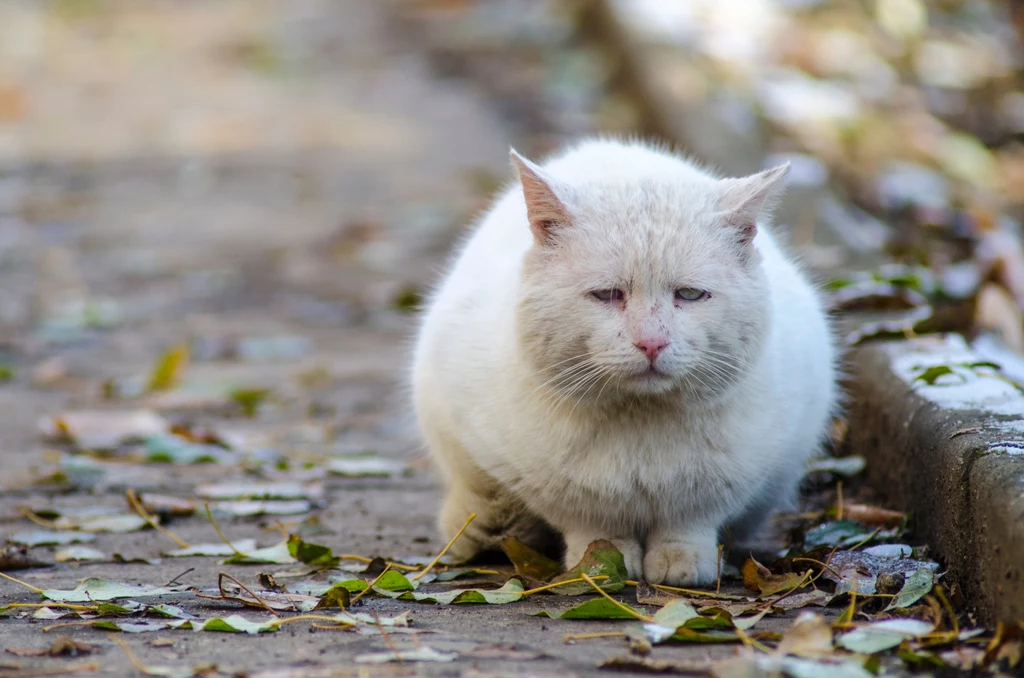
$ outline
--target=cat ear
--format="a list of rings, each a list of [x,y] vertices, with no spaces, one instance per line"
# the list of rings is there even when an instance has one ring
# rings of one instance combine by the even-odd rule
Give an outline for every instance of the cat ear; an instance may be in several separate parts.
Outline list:
[[[750,244],[756,234],[758,217],[771,210],[775,200],[779,197],[782,181],[789,170],[789,162],[748,177],[719,180],[720,189],[717,201],[719,207],[722,211],[722,216],[729,226],[739,230],[741,244]]]
[[[571,193],[569,188],[549,176],[539,167],[512,149],[510,153],[511,161],[517,172],[521,183],[530,227],[537,242],[543,244],[549,243],[555,231],[570,224],[572,219],[563,199]]]

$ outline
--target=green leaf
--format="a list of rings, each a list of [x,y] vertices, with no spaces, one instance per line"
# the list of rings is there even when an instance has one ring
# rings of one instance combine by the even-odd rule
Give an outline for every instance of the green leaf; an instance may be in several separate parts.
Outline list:
[[[246,417],[253,418],[257,413],[261,404],[266,400],[271,393],[271,389],[259,388],[238,388],[230,392],[229,397],[241,408],[243,413]]]
[[[96,578],[90,578],[81,583],[73,590],[46,590],[41,593],[42,597],[58,602],[67,602],[72,603],[79,602],[104,601],[122,598],[132,598],[170,595],[180,592],[180,588],[171,588],[139,586],[114,582]]]
[[[183,371],[189,357],[189,347],[185,345],[173,347],[165,352],[155,365],[149,379],[147,387],[149,391],[158,391],[169,390],[179,383]]]
[[[241,539],[231,543],[236,548],[233,549],[225,543],[209,543],[192,545],[187,548],[182,548],[170,551],[164,552],[164,556],[173,557],[210,556],[229,556],[235,553],[235,549],[243,553],[251,553],[256,552],[256,540],[252,539]]]
[[[278,544],[249,552],[242,551],[244,555],[235,555],[221,562],[223,564],[290,564],[298,562],[291,554],[287,541],[278,543]]]
[[[837,643],[845,649],[862,654],[874,654],[898,646],[905,640],[918,638],[934,631],[935,627],[934,623],[913,619],[889,619],[853,629],[838,638]]]
[[[106,560],[107,556],[102,552],[89,546],[71,546],[58,550],[54,555],[55,562],[66,562],[99,561]]]
[[[515,567],[516,573],[522,576],[542,581],[547,581],[563,570],[561,564],[539,553],[514,537],[507,537],[501,543],[502,550]]]
[[[195,443],[173,434],[148,436],[144,442],[144,449],[146,461],[154,463],[163,463],[188,465],[193,464],[226,464],[232,462],[237,456],[225,448],[216,445]]]
[[[905,578],[903,587],[887,607],[886,610],[909,607],[933,589],[935,579],[933,570],[927,567],[918,569]]]
[[[411,591],[415,589],[416,585],[400,572],[396,570],[387,570],[380,578],[375,585],[375,589],[380,589],[391,592],[400,592]]]
[[[864,525],[852,520],[838,520],[828,522],[807,531],[805,538],[805,548],[812,549],[820,546],[839,547],[851,546],[861,542],[873,533],[874,529],[867,529]]]
[[[226,482],[200,485],[196,490],[196,495],[202,498],[212,500],[247,499],[275,499],[280,500],[307,499],[322,495],[322,488],[308,486],[294,482]]]
[[[552,583],[567,581],[580,578],[583,573],[593,578],[603,576],[608,578],[596,582],[604,591],[615,592],[623,588],[628,577],[623,556],[611,542],[606,540],[596,540],[589,545],[580,563],[565,573],[553,579]],[[594,590],[586,581],[550,589],[552,593],[563,595],[582,595]]]
[[[943,376],[953,374],[955,374],[954,370],[950,367],[946,365],[937,365],[923,370],[915,379],[915,381],[923,381],[929,385],[934,385],[937,380]]]
[[[46,530],[21,531],[8,539],[10,542],[32,547],[46,545],[65,545],[75,543],[90,542],[96,540],[96,534],[84,532],[57,532]]]
[[[280,627],[272,621],[264,622],[252,622],[239,615],[232,615],[228,617],[208,619],[201,623],[192,623],[192,629],[198,631],[205,631],[256,634],[277,631]]]
[[[455,653],[449,652],[441,652],[427,646],[421,646],[415,649],[367,653],[356,655],[354,662],[362,664],[376,664],[394,662],[452,662],[459,656]]]
[[[308,565],[327,567],[333,567],[337,565],[339,560],[333,556],[332,550],[327,547],[306,542],[296,535],[290,535],[287,544],[289,554],[298,561]],[[389,571],[384,577],[393,572]]]
[[[653,623],[674,630],[682,626],[691,620],[698,618],[700,616],[691,604],[684,600],[675,600],[661,608],[653,617]]]
[[[217,517],[248,517],[266,515],[294,515],[308,513],[312,508],[312,504],[307,500],[302,499],[298,500],[237,500],[209,502],[211,512]]]
[[[553,613],[546,611],[539,612],[536,616],[546,616],[550,618],[573,619],[636,619],[640,613],[624,603],[623,605],[637,614],[631,614],[602,596],[598,596],[570,608],[560,613]]]
[[[453,604],[505,604],[519,601],[522,597],[523,587],[519,580],[514,578],[498,589],[458,589],[450,591],[428,593],[409,591],[395,595],[390,595],[400,600],[433,603],[446,605]],[[387,595],[377,586],[374,591]]]
[[[362,454],[334,456],[327,461],[327,468],[332,474],[348,477],[386,477],[398,474],[405,470],[405,464],[394,460],[384,458],[372,453],[362,453]]]

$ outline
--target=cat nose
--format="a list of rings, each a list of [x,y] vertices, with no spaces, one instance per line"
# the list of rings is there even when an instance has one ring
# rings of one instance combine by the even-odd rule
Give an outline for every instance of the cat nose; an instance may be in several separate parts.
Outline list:
[[[639,350],[645,354],[650,361],[654,361],[662,349],[664,349],[669,343],[663,339],[643,339],[636,342],[635,345]]]

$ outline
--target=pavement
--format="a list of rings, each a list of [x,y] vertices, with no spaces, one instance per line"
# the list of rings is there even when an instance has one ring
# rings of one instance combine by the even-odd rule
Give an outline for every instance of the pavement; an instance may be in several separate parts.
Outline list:
[[[440,69],[436,38],[403,5],[365,0],[280,1],[218,0],[200,4],[111,2],[36,3],[26,0],[0,6],[0,352],[0,361],[13,377],[0,386],[0,538],[35,528],[21,509],[75,515],[93,509],[127,512],[125,489],[195,499],[200,483],[276,479],[323,484],[320,542],[343,554],[426,559],[442,549],[433,525],[439,490],[416,442],[402,387],[412,320],[402,309],[434,274],[454,239],[507,171],[507,146],[544,147],[556,130],[545,120],[514,129],[515,113],[494,104],[501,98]],[[292,625],[272,634],[187,633],[111,634],[78,625],[50,630],[29,612],[8,611],[0,620],[2,675],[133,674],[130,659],[115,643],[124,641],[149,672],[188,676],[209,663],[233,675],[594,675],[599,660],[627,653],[622,637],[564,643],[563,634],[621,629],[610,622],[537,619],[531,612],[564,609],[577,601],[547,596],[508,606],[436,606],[366,598],[359,610],[386,617],[410,609],[419,636],[386,637]],[[170,421],[283,456],[291,471],[254,471],[241,465],[147,464],[116,457],[85,471],[40,429],[62,412],[97,409],[119,413],[149,407]],[[219,565],[219,558],[162,559],[173,543],[160,533],[102,533],[88,545],[104,554],[101,562],[71,562],[10,573],[39,589],[69,589],[90,576],[139,585],[174,582],[209,590],[222,570],[251,585],[266,566]],[[317,465],[333,454],[368,450],[408,468],[391,478],[321,477]],[[422,643],[460,655],[455,663],[355,667],[354,655],[387,650],[394,644]],[[138,396],[160,355],[180,344],[193,347],[179,385],[170,391]],[[254,537],[262,547],[278,541],[277,517],[223,518],[218,523],[232,541]],[[32,657],[16,651],[48,648],[60,633],[96,646],[93,656]],[[170,601],[194,613],[267,617],[265,612],[203,601],[186,592]],[[209,521],[196,514],[167,525],[190,544],[221,541]],[[732,646],[655,648],[653,658],[697,662],[734,653]],[[248,418],[231,393],[243,389],[269,391],[255,418]],[[11,581],[1,580],[0,603],[37,603],[40,596]],[[52,563],[58,549],[42,545],[29,554]],[[585,131],[590,122],[572,119],[573,131]]]

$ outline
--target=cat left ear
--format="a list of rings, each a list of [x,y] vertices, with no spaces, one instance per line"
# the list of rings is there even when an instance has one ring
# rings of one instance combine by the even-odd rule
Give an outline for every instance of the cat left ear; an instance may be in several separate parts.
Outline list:
[[[739,230],[741,244],[750,244],[756,234],[758,217],[770,211],[774,202],[780,195],[783,180],[789,170],[789,162],[779,166],[747,177],[721,180],[719,184],[721,188],[718,198],[718,205],[722,211],[722,215],[729,226]]]
[[[511,160],[517,171],[521,184],[531,230],[537,242],[543,244],[550,243],[556,230],[570,224],[572,220],[564,200],[570,193],[569,188],[547,175],[541,168],[512,149],[510,153]]]

